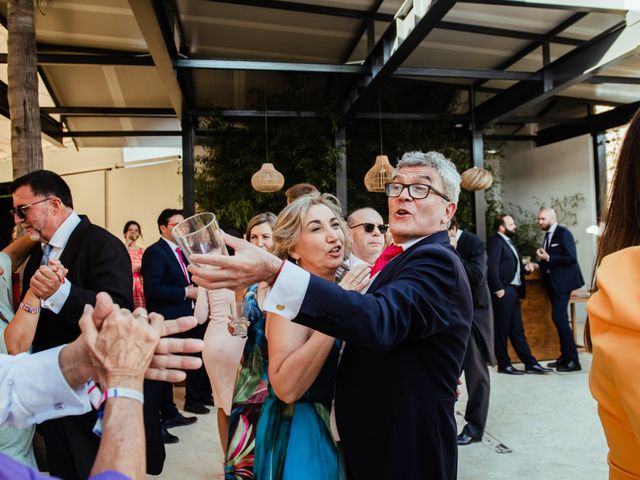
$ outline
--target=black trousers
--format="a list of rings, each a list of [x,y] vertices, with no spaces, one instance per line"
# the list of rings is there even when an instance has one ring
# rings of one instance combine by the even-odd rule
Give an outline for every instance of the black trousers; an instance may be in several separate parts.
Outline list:
[[[153,475],[158,475],[162,472],[166,454],[161,430],[160,405],[166,382],[144,380],[144,395],[145,399],[143,409],[143,414],[145,430],[146,446],[147,473]],[[171,388],[171,383],[167,385]]]
[[[185,404],[202,404],[206,401],[211,399],[212,395],[212,391],[208,375],[203,364],[198,370],[187,370],[187,375],[185,393]],[[185,337],[192,338],[203,339],[208,325],[207,321],[186,332]],[[200,353],[190,355],[202,358]]]
[[[463,430],[473,437],[482,437],[485,429],[488,414],[490,393],[490,378],[487,364],[484,360],[476,338],[476,334],[472,328],[470,338],[463,362],[463,369],[465,377],[465,383],[468,394],[468,399],[465,412],[465,418],[466,424]]]
[[[561,356],[566,360],[572,360],[578,363],[578,354],[572,331],[570,327],[569,318],[567,313],[570,296],[570,292],[560,293],[553,288],[548,281],[544,281],[543,283],[552,307],[552,318],[557,330],[559,338],[561,350]]]
[[[517,291],[515,287],[511,285],[505,288],[505,295],[499,300],[495,294],[492,295],[492,300],[494,316],[494,329],[495,351],[499,369],[503,369],[512,364],[508,354],[507,345],[507,340],[510,340],[520,360],[527,368],[538,362],[532,354],[524,333],[521,315],[520,299]]]
[[[72,416],[51,420],[42,423],[38,428],[44,439],[51,476],[60,478],[64,480],[86,480],[89,476],[99,448],[99,438],[92,431],[98,415],[93,410],[83,415]]]

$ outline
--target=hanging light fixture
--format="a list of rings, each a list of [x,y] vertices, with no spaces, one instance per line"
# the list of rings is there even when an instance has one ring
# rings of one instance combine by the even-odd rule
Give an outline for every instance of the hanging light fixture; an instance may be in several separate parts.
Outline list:
[[[380,149],[380,155],[376,156],[375,163],[367,173],[364,178],[364,183],[367,190],[371,192],[384,192],[384,187],[386,183],[390,182],[394,170],[387,156],[383,154],[382,129],[381,104],[381,95],[379,91],[379,127]]]
[[[284,176],[276,170],[272,163],[269,162],[269,153],[267,108],[266,93],[266,87],[265,89],[264,99],[265,113],[264,119],[265,121],[265,155],[266,161],[257,172],[252,175],[251,182],[252,187],[257,191],[262,192],[275,192],[280,190],[284,185]]]

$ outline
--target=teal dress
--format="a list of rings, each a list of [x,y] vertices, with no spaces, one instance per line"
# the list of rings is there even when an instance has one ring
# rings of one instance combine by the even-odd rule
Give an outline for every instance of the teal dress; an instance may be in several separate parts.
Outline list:
[[[304,478],[306,480],[336,480],[346,478],[344,464],[339,447],[332,438],[329,421],[331,405],[334,392],[334,383],[339,357],[340,341],[336,341],[316,380],[300,399],[293,404],[286,404],[276,397],[271,388],[262,408],[256,434],[254,478],[258,480],[295,480]]]

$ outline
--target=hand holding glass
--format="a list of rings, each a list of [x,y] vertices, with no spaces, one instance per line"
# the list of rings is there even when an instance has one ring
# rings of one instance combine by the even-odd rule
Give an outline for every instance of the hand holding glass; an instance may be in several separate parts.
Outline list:
[[[175,226],[172,231],[173,236],[176,242],[187,257],[193,254],[208,254],[212,253],[228,255],[215,215],[211,211],[194,215],[184,220]],[[198,265],[199,267],[210,268],[217,268],[209,265]]]

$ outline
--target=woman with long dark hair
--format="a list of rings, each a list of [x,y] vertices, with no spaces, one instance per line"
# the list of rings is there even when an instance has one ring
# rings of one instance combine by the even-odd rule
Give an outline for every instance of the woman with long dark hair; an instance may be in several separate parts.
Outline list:
[[[605,227],[598,244],[596,260],[596,291],[587,304],[588,319],[585,328],[585,343],[594,355],[590,375],[590,389],[598,404],[598,411],[610,449],[608,459],[611,480],[640,479],[640,383],[637,373],[640,368],[640,251],[640,110],[632,120],[621,148],[612,184],[609,202],[604,219]]]

